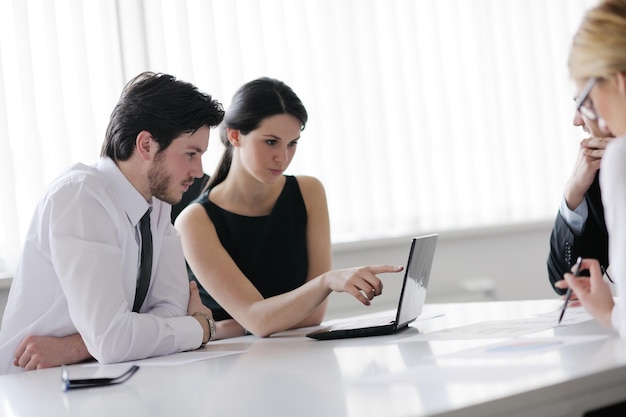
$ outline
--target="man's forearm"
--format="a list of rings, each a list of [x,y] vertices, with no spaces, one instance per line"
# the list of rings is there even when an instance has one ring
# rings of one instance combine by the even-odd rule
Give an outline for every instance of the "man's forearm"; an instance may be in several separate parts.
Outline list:
[[[80,334],[76,333],[62,338],[66,344],[68,353],[66,357],[67,361],[65,364],[70,364],[82,362],[92,358]]]
[[[41,336],[32,335],[25,338],[18,347],[15,353],[14,365],[19,366],[27,370],[41,369],[79,363],[91,358],[81,335],[77,333],[63,337]]]

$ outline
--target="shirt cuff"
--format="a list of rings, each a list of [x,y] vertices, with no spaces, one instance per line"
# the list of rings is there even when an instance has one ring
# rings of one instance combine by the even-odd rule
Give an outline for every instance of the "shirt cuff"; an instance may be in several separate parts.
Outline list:
[[[583,233],[584,225],[588,216],[588,210],[587,203],[585,198],[574,210],[570,210],[564,197],[563,196],[559,210],[559,211],[566,223],[575,235],[579,236]]]
[[[173,318],[177,324],[178,330],[177,351],[185,351],[194,350],[201,346],[203,339],[204,331],[200,323],[194,318],[189,316]]]

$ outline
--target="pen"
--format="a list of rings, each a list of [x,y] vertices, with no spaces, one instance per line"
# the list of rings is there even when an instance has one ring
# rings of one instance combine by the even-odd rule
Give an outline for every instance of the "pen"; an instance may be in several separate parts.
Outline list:
[[[564,315],[566,309],[570,299],[572,291],[571,286],[568,286],[568,288],[566,292],[565,299],[559,319],[557,324],[560,324]],[[579,276],[582,261],[582,257],[578,257],[576,264],[576,268],[574,274],[574,276]]]

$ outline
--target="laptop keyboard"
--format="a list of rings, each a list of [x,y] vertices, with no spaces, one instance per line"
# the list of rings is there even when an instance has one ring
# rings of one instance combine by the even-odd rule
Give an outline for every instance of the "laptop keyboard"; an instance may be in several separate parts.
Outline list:
[[[389,317],[370,317],[356,320],[352,320],[348,322],[344,323],[336,324],[332,326],[332,330],[341,330],[357,328],[361,328],[376,327],[381,326],[390,325],[394,323],[395,318],[390,319]]]

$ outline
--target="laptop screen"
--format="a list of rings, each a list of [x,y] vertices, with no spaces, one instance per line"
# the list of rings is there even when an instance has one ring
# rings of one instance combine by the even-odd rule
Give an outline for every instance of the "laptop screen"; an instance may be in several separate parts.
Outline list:
[[[406,275],[400,297],[399,308],[396,319],[397,327],[399,328],[403,327],[414,320],[421,314],[423,306],[425,302],[427,288],[436,244],[437,234],[413,238],[405,273]]]

